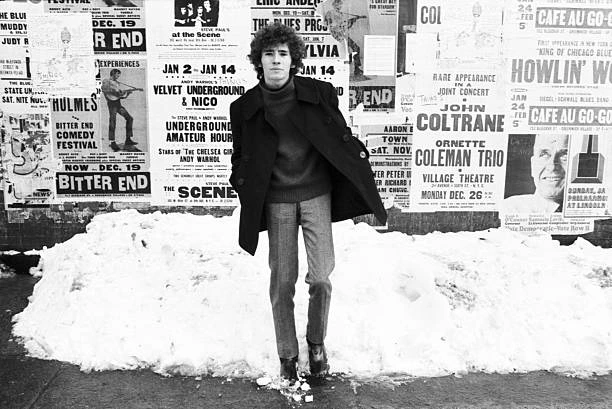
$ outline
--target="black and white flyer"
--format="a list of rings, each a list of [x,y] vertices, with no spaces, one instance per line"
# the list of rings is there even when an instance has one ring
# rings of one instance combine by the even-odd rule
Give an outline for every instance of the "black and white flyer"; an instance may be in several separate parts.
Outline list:
[[[231,169],[232,137],[228,105],[256,83],[256,76],[250,67],[239,61],[221,58],[201,60],[176,60],[172,62],[159,62],[152,67],[149,94],[151,98],[150,116],[152,173],[154,188],[152,199],[153,204],[193,206],[197,205],[234,205],[238,203],[238,196],[228,182]]]
[[[370,155],[369,159],[373,172],[378,191],[384,203],[386,208],[395,207],[407,212],[409,206],[410,198],[409,194],[411,181],[412,153],[412,126],[407,124],[387,124],[385,125],[364,125],[360,126],[361,134],[361,139],[366,146]]]

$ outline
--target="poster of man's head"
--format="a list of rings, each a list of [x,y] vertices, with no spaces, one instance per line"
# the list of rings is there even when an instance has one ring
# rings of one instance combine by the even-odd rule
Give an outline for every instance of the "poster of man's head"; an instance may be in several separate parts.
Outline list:
[[[520,134],[518,135],[509,135],[508,156],[504,200],[501,206],[501,211],[505,213],[547,213],[562,212],[564,193],[568,168],[568,152],[569,134]]]

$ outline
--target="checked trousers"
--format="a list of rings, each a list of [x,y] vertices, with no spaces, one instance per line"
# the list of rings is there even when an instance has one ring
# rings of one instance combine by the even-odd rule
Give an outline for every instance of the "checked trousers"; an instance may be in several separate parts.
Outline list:
[[[331,211],[331,194],[328,193],[311,199],[295,203],[266,203],[265,207],[269,240],[270,292],[278,353],[280,358],[292,358],[298,355],[298,345],[296,334],[293,301],[298,274],[298,229],[301,224],[307,258],[308,270],[305,280],[309,287],[309,294],[307,340],[311,343],[319,344],[323,343],[326,333],[332,287],[329,278],[335,264],[332,234]]]

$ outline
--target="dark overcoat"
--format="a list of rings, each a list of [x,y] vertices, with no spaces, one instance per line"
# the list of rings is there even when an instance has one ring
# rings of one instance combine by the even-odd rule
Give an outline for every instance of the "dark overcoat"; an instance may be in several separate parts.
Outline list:
[[[387,215],[376,187],[367,149],[352,133],[338,107],[338,99],[333,84],[305,77],[294,76],[297,104],[288,114],[289,118],[302,133],[331,165],[332,195],[332,221],[340,221],[372,212],[381,223],[386,223]],[[230,183],[238,194],[241,205],[239,229],[239,245],[250,254],[255,254],[260,231],[266,230],[264,203],[277,151],[279,137],[267,119],[263,106],[263,97],[258,84],[233,102],[230,107],[231,124],[233,139],[232,167]]]

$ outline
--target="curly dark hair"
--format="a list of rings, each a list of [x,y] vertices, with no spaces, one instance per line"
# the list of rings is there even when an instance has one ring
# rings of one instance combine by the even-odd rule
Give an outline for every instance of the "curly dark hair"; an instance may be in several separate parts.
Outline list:
[[[250,45],[250,50],[249,59],[257,73],[257,78],[262,79],[264,75],[263,69],[261,66],[261,59],[263,50],[269,47],[287,43],[291,57],[293,66],[290,70],[290,76],[293,77],[303,66],[302,60],[305,56],[305,46],[304,42],[294,29],[279,22],[275,22],[260,29],[255,35]]]

